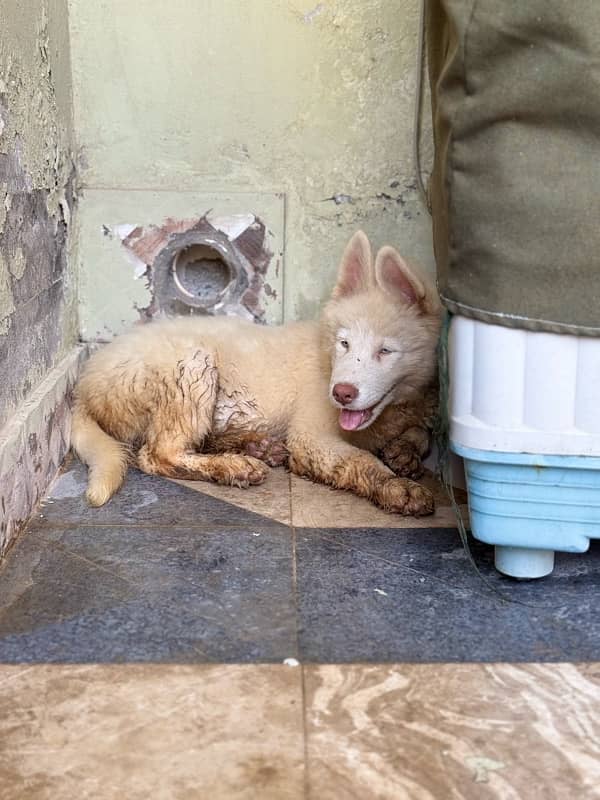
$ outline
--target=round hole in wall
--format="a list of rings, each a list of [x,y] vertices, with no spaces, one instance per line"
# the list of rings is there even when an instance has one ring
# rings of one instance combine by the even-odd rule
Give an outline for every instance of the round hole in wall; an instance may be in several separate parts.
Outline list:
[[[192,305],[208,309],[218,303],[228,288],[236,278],[236,271],[221,252],[217,249],[207,244],[192,244],[177,251],[174,257],[172,266],[173,278],[177,289],[184,301],[189,301]]]

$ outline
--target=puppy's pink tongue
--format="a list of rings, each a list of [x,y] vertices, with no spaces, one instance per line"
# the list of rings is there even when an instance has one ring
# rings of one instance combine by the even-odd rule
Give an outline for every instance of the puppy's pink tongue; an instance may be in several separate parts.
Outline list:
[[[348,431],[357,429],[369,417],[371,413],[370,409],[360,410],[356,410],[340,409],[339,422],[341,428]]]

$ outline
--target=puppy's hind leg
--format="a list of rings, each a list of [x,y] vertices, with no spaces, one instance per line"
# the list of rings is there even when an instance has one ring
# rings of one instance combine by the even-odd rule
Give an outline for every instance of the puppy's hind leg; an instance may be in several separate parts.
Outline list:
[[[146,441],[138,453],[137,460],[138,466],[145,472],[173,478],[210,481],[243,487],[263,482],[269,471],[264,463],[250,456],[228,453],[211,455],[199,453],[198,449],[210,431],[218,389],[218,371],[213,355],[204,351],[196,351],[188,357],[181,359],[170,373],[161,373],[157,378],[155,401],[151,410],[152,421],[146,435]]]
[[[156,442],[151,451],[147,445],[142,448],[138,456],[138,464],[143,471],[172,478],[191,480],[201,480],[243,488],[262,483],[268,475],[269,467],[262,461],[252,457],[234,453],[214,454],[201,454],[192,452],[184,446],[184,442],[175,442],[164,439]]]

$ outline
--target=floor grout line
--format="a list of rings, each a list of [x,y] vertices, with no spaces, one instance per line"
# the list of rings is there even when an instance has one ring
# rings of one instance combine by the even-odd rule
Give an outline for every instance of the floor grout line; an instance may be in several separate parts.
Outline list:
[[[237,531],[257,528],[276,531],[281,528],[291,528],[293,523],[268,520],[252,524],[242,522],[228,523],[179,524],[166,521],[162,523],[144,522],[130,522],[118,521],[103,523],[72,521],[64,521],[42,520],[44,524],[40,525],[38,520],[33,519],[26,527],[23,532],[40,535],[44,529],[69,529],[76,528],[80,529],[107,528],[139,529],[192,530],[208,533],[212,532],[221,533],[225,530],[232,530]],[[370,531],[382,531],[400,534],[427,531],[444,532],[457,530],[455,526],[450,525],[436,526],[429,528],[423,528],[374,525],[342,526],[304,525],[296,526],[303,530],[312,531],[347,532]],[[31,524],[37,522],[36,526]]]
[[[308,742],[308,722],[307,717],[308,711],[306,699],[305,665],[301,663],[301,685],[302,707],[303,735],[304,767],[303,775],[304,777],[304,794],[305,800],[310,800],[310,768]]]
[[[297,568],[296,545],[296,529],[293,523],[293,518],[291,512],[292,508],[291,487],[291,481],[290,479],[289,488],[290,520],[289,528],[291,535],[292,559],[292,593],[294,613],[294,629],[296,644],[296,657],[300,662],[301,658],[300,648],[299,627],[298,589],[297,580]]]
[[[303,792],[304,800],[309,800],[310,794],[309,764],[308,751],[308,736],[307,715],[308,711],[306,701],[305,667],[301,660],[299,624],[297,557],[297,534],[294,522],[294,515],[292,491],[292,476],[289,472],[289,498],[290,528],[292,535],[292,583],[294,603],[295,619],[296,647],[297,656],[300,663],[301,698],[302,708],[302,727],[303,749]]]
[[[65,529],[78,528],[108,528],[143,529],[171,529],[194,530],[208,532],[227,530],[244,530],[250,528],[273,529],[289,527],[290,524],[268,519],[251,525],[241,521],[235,524],[222,522],[195,524],[196,523],[182,524],[173,523],[166,521],[161,523],[144,521],[138,522],[113,521],[103,523],[74,521],[56,521],[45,518],[40,522],[39,518],[30,521],[24,530],[33,534],[41,534],[43,529],[48,528]],[[31,525],[37,521],[37,527]]]
[[[314,532],[323,539],[339,547],[340,549],[361,554],[390,565],[402,571],[427,578],[447,587],[455,590],[479,595],[483,597],[487,597],[486,593],[472,588],[458,585],[414,567],[391,560],[369,550],[345,544],[334,538],[322,529],[314,529]]]
[[[289,511],[289,525],[295,527],[294,519],[294,515],[292,490],[292,473],[288,471],[287,475],[288,479],[288,497],[289,501],[288,505]]]

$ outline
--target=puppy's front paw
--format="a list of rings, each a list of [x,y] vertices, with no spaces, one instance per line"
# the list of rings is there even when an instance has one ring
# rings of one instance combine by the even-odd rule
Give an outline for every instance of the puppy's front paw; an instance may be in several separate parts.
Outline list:
[[[419,451],[415,444],[409,440],[398,438],[387,443],[383,449],[381,455],[383,462],[398,476],[415,479],[421,477],[424,471]]]
[[[376,498],[377,504],[386,511],[409,516],[422,516],[434,513],[435,506],[433,495],[428,489],[413,481],[402,478],[391,477],[379,487]]]

